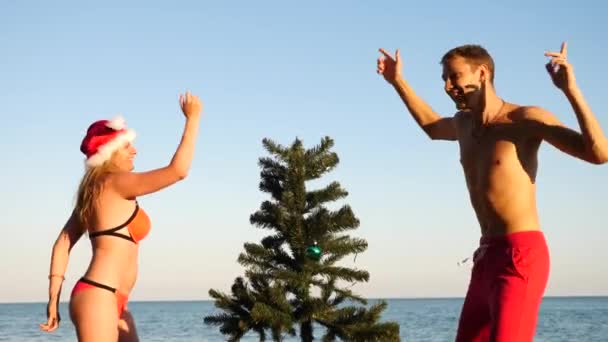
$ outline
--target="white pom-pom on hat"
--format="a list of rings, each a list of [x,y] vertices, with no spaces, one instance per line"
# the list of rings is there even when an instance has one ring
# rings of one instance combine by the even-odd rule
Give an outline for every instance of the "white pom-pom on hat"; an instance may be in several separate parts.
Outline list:
[[[106,126],[115,130],[121,130],[125,128],[126,127],[126,123],[124,118],[121,116],[119,115],[114,118],[110,120],[106,123]]]

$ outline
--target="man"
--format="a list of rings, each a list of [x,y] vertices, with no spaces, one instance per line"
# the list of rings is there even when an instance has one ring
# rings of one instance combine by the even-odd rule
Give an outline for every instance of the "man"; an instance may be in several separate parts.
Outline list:
[[[494,86],[494,62],[486,50],[479,45],[466,45],[455,48],[446,53],[441,60],[446,93],[455,103],[458,111],[453,117],[441,117],[417,95],[401,75],[401,59],[398,49],[394,57],[381,48],[377,71],[394,87],[415,120],[431,139],[458,141],[460,148],[460,157],[471,202],[481,228],[480,246],[475,253],[471,279],[461,314],[456,341],[532,341],[535,331],[538,311],[549,275],[549,253],[539,222],[535,199],[538,148],[543,140],[568,154],[594,164],[602,164],[608,161],[608,142],[576,83],[572,67],[567,60],[567,47],[565,42],[559,53],[553,52],[545,53],[551,59],[546,67],[554,83],[567,97],[578,119],[581,134],[564,126],[553,114],[539,107],[518,105],[506,102],[497,95]]]

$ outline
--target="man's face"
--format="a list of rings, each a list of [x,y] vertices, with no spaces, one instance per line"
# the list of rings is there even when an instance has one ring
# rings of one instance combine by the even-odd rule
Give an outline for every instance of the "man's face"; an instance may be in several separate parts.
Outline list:
[[[454,101],[458,110],[467,111],[476,108],[480,105],[482,84],[482,67],[475,68],[462,57],[458,56],[450,59],[444,64],[442,77],[445,83],[444,88],[449,97]]]

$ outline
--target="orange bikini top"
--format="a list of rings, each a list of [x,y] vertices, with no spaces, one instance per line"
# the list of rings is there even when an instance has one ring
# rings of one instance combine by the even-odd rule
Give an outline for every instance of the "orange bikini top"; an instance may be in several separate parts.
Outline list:
[[[117,227],[88,234],[90,239],[92,239],[104,235],[119,237],[131,241],[136,244],[147,236],[151,228],[151,222],[148,216],[143,209],[140,208],[137,202],[135,210],[129,219],[121,225]],[[129,234],[128,236],[117,232],[126,226]]]

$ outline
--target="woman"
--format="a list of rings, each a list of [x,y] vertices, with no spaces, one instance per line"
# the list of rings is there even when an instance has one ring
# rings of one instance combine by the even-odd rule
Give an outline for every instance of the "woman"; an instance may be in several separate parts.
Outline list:
[[[141,173],[132,172],[136,150],[131,144],[135,136],[135,132],[126,128],[122,119],[96,121],[90,126],[81,145],[81,150],[86,156],[86,171],[78,190],[75,208],[53,246],[49,278],[49,300],[47,308],[48,322],[39,326],[48,333],[57,329],[60,319],[58,309],[59,297],[70,250],[84,233],[88,232],[93,248],[92,259],[86,272],[73,288],[70,300],[70,313],[79,341],[138,341],[134,321],[126,306],[128,295],[136,282],[139,242],[148,234],[151,225],[148,217],[135,201],[138,197],[155,192],[186,178],[193,156],[202,105],[197,97],[188,92],[180,97],[180,106],[186,118],[182,139],[169,165],[155,170]]]

